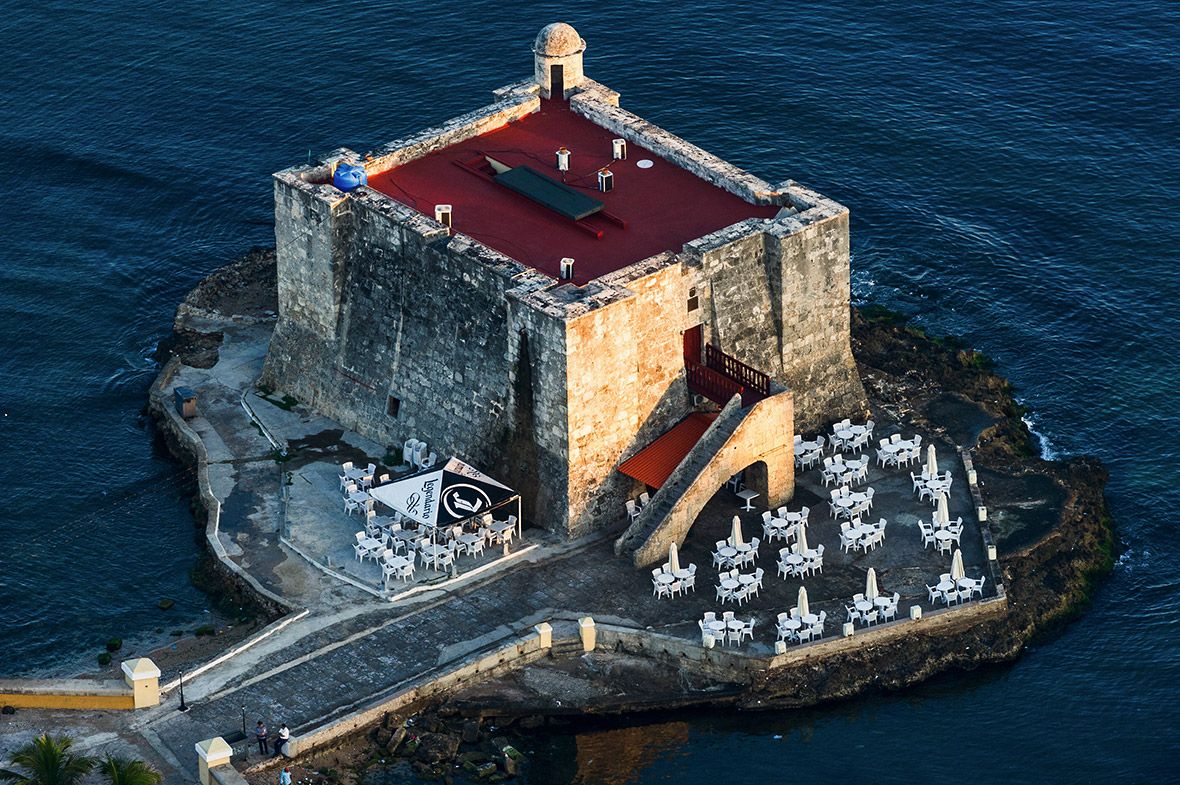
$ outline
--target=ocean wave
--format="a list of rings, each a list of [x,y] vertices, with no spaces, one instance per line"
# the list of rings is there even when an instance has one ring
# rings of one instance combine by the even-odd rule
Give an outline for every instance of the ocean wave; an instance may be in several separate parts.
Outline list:
[[[1050,461],[1057,460],[1061,454],[1054,446],[1046,434],[1039,429],[1035,415],[1026,412],[1021,418],[1024,423],[1032,434],[1037,438],[1040,446],[1040,455],[1043,460]]]

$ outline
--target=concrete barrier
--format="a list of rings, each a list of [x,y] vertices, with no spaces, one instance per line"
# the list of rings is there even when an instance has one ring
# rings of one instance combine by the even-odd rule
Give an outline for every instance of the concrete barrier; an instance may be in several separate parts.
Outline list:
[[[101,709],[128,710],[159,705],[159,670],[149,658],[139,658],[121,663],[125,681],[84,679],[0,679],[0,704],[23,708],[90,710]]]

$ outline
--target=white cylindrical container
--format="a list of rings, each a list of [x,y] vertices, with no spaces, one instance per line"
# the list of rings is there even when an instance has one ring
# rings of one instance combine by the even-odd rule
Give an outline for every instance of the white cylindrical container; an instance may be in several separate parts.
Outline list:
[[[561,146],[555,153],[556,161],[556,166],[559,171],[564,172],[569,171],[570,161],[571,155],[569,150]]]
[[[560,272],[559,277],[563,280],[568,280],[572,279],[574,271],[574,258],[566,257],[560,260]]]
[[[450,230],[453,225],[453,209],[451,204],[437,204],[435,207],[435,220],[446,226]]]
[[[598,172],[598,180],[599,190],[602,192],[607,192],[613,190],[613,181],[614,177],[612,172],[608,169],[603,169]]]

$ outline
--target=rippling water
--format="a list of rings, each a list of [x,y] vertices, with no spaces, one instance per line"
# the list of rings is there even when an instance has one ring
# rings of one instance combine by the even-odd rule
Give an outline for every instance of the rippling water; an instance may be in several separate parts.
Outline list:
[[[482,0],[459,5],[394,3],[290,4],[45,3],[8,9],[0,18],[5,80],[0,106],[0,158],[10,181],[0,192],[0,318],[5,352],[0,353],[0,615],[8,672],[68,670],[79,651],[89,658],[105,638],[192,623],[206,602],[185,580],[196,553],[183,473],[154,446],[140,412],[153,369],[147,357],[184,292],[209,271],[252,244],[272,242],[270,172],[343,144],[362,151],[488,100],[488,90],[531,73],[530,37],[546,22],[565,18],[587,38],[586,71],[622,92],[625,106],[765,177],[793,177],[851,206],[855,295],[911,312],[932,331],[959,334],[1000,361],[1056,455],[1097,454],[1111,467],[1110,502],[1128,549],[1086,617],[1015,665],[816,711],[739,718],[700,716],[618,737],[652,745],[631,767],[633,782],[791,779],[1025,781],[1140,781],[1174,771],[1173,705],[1180,692],[1177,542],[1177,337],[1180,154],[1176,145],[1180,7],[1170,2],[1011,2],[764,4],[635,2],[609,10],[593,2],[531,3],[516,9]],[[595,737],[557,735],[540,752],[551,782],[590,781]],[[167,616],[153,606],[165,594],[179,601]]]

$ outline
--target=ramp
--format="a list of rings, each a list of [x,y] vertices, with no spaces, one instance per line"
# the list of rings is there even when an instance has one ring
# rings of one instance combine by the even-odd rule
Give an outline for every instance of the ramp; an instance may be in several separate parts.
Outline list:
[[[791,394],[785,390],[744,407],[740,394],[732,398],[655,494],[648,505],[615,543],[616,554],[630,554],[637,568],[663,561],[671,543],[682,544],[701,510],[730,477],[755,463],[762,462],[766,467],[762,501],[774,506],[784,504],[794,493],[794,465],[791,447],[793,432],[793,402]]]

